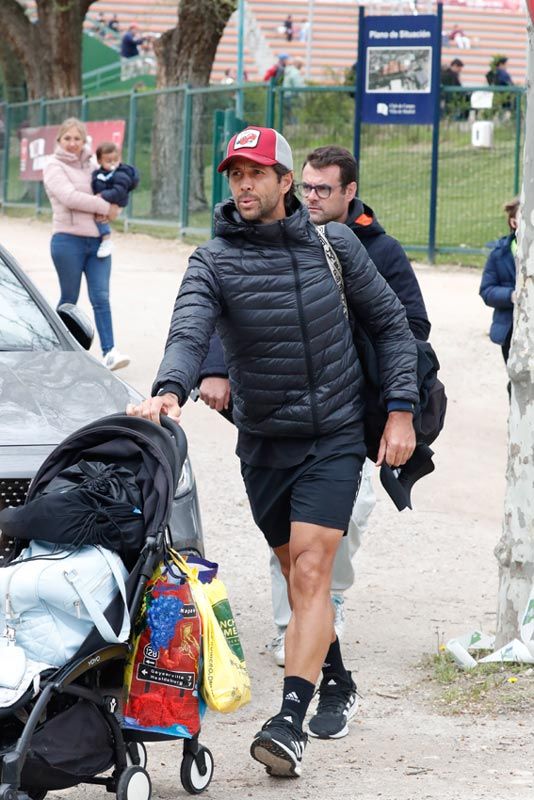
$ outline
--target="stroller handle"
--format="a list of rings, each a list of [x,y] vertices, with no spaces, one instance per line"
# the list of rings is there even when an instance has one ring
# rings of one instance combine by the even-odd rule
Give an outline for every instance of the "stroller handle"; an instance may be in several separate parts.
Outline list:
[[[182,427],[177,421],[165,414],[160,414],[160,423],[162,427],[166,429],[175,442],[176,447],[179,453],[180,461],[180,470],[185,461],[187,454],[187,440]]]

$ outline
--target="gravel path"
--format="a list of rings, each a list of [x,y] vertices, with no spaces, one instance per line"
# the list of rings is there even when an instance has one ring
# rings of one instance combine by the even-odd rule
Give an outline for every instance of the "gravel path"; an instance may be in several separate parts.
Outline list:
[[[531,715],[525,712],[491,715],[442,715],[437,692],[421,662],[439,643],[480,625],[487,633],[494,629],[497,591],[497,565],[492,552],[500,534],[505,482],[507,397],[505,372],[499,348],[488,340],[490,313],[478,297],[479,274],[476,270],[421,267],[417,270],[433,325],[432,340],[442,364],[442,375],[449,397],[448,423],[436,446],[436,471],[414,488],[415,512],[398,513],[377,482],[378,504],[358,559],[358,579],[347,597],[348,617],[344,648],[348,665],[354,671],[363,699],[349,736],[336,742],[311,741],[305,757],[303,778],[288,783],[270,779],[248,754],[251,738],[263,721],[278,709],[282,671],[275,666],[264,646],[273,636],[266,546],[252,521],[234,452],[235,434],[231,426],[216,414],[191,403],[185,408],[184,423],[200,493],[208,557],[218,561],[235,611],[253,682],[253,702],[233,716],[208,715],[201,739],[214,753],[216,772],[206,797],[265,800],[279,796],[315,800],[424,800],[532,800],[534,787],[534,736]],[[176,290],[191,248],[174,241],[155,240],[147,236],[113,234],[115,248],[113,272],[113,306],[117,345],[132,355],[132,364],[120,376],[142,391],[147,392],[160,359]],[[0,241],[16,256],[51,302],[57,302],[57,285],[49,255],[49,224],[1,217]],[[179,743],[149,745],[149,765],[156,799],[185,797],[179,779],[181,748]],[[106,797],[99,787],[83,787],[49,794],[50,800]]]

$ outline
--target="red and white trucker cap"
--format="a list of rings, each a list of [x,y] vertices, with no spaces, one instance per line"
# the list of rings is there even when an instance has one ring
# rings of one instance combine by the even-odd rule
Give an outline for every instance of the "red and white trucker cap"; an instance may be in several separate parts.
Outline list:
[[[291,149],[286,139],[274,129],[250,126],[233,136],[228,145],[225,159],[218,165],[218,173],[223,172],[228,166],[231,159],[237,157],[244,158],[263,165],[271,166],[277,163],[289,170],[293,170],[293,159]]]

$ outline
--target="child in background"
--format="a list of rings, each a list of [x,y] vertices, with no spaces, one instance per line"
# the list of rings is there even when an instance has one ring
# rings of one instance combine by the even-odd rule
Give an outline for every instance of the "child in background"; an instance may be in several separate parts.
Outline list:
[[[120,155],[118,147],[113,142],[104,142],[97,147],[96,158],[100,166],[92,173],[92,188],[93,192],[109,202],[124,208],[128,203],[129,193],[136,188],[139,182],[139,173],[134,166],[120,162]],[[104,258],[112,253],[111,229],[108,223],[96,223],[102,238],[96,257]]]

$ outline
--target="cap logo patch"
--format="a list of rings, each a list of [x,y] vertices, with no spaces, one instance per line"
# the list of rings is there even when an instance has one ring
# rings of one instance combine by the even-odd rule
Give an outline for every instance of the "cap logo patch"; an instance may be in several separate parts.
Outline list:
[[[242,148],[254,148],[257,146],[260,136],[260,131],[253,129],[247,129],[240,134],[239,134],[235,141],[233,148],[235,150]]]

